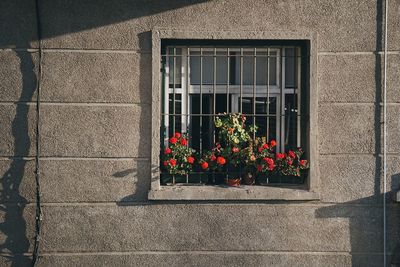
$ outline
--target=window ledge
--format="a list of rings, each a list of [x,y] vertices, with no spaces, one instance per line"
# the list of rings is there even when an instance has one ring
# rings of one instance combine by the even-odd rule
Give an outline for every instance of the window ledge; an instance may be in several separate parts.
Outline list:
[[[204,185],[194,186],[181,186],[178,185],[174,186],[163,186],[158,190],[150,190],[148,197],[151,200],[296,200],[319,200],[319,193],[308,191],[302,186],[281,187],[265,186],[247,186],[243,185],[239,187],[215,186],[208,186]]]

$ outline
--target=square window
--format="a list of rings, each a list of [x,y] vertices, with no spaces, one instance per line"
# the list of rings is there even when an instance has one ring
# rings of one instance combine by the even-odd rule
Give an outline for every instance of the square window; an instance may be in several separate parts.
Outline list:
[[[165,199],[200,199],[196,195],[204,191],[219,195],[210,199],[224,199],[232,189],[222,186],[224,179],[232,170],[226,168],[217,172],[209,172],[196,168],[183,175],[170,175],[163,166],[160,156],[169,145],[169,139],[176,132],[187,134],[189,146],[201,154],[214,149],[219,140],[218,130],[214,123],[215,118],[223,113],[230,114],[243,114],[247,119],[245,123],[247,128],[257,125],[258,130],[252,134],[254,144],[276,140],[278,145],[274,151],[282,153],[301,147],[307,151],[306,156],[312,163],[310,171],[301,177],[287,176],[268,177],[262,185],[243,187],[238,190],[237,199],[243,199],[240,189],[263,193],[284,192],[285,197],[275,197],[279,199],[292,199],[290,193],[302,195],[304,199],[317,199],[316,187],[317,183],[315,161],[316,157],[314,137],[309,130],[315,119],[310,119],[310,108],[315,107],[315,97],[310,98],[311,73],[310,68],[313,64],[310,55],[310,47],[311,39],[256,39],[252,40],[240,39],[210,39],[168,38],[175,33],[167,30],[153,35],[153,63],[159,67],[153,77],[159,77],[158,81],[153,81],[153,92],[160,97],[153,100],[153,129],[153,137],[158,126],[159,143],[153,142],[153,152],[152,165],[155,170],[152,176],[152,187],[149,199],[164,199],[162,192],[173,191],[174,195],[179,191],[182,195]],[[250,199],[265,199],[258,196]],[[241,166],[239,172],[245,167]]]

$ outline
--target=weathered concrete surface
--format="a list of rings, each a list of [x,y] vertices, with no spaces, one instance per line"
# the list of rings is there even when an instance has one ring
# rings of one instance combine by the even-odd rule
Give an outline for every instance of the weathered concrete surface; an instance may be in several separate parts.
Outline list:
[[[74,159],[70,160],[66,159],[62,160],[48,160],[44,159],[40,161],[41,165],[41,188],[43,196],[42,202],[97,202],[145,200],[150,186],[150,160],[121,159],[117,160],[110,159],[94,160],[78,160]]]
[[[29,160],[18,158],[11,159],[5,158],[0,158],[0,193],[1,191],[0,203],[12,203],[31,202],[36,200],[35,181],[35,162],[33,158]]]
[[[55,206],[44,206],[46,220],[43,225],[43,237],[47,242],[42,245],[42,252],[63,251],[67,252],[124,251],[191,251],[195,250],[252,251],[325,251],[380,252],[382,237],[382,209],[378,206],[340,205],[328,205],[324,206],[312,205],[278,204],[274,205],[254,204],[205,204],[145,205],[119,206],[109,205]],[[399,232],[397,222],[400,213],[396,207],[388,210],[389,218],[388,228],[391,234],[389,249],[393,248]]]
[[[0,10],[2,11],[0,15],[0,30],[1,34],[0,43],[0,48],[24,48],[37,47],[37,27],[36,22],[35,1],[17,0],[6,0],[0,2]]]
[[[388,58],[388,62],[387,69],[388,67],[387,80],[387,98],[388,102],[394,102],[399,103],[400,101],[400,55],[389,55]]]
[[[320,102],[374,102],[376,99],[376,56],[372,54],[340,55],[331,54],[329,55],[318,55],[319,97]],[[381,62],[379,59],[378,63],[380,66]]]
[[[359,201],[376,202],[381,201],[377,195],[375,198],[375,194],[380,192],[379,180],[379,170],[376,170],[376,157],[372,155],[342,155],[324,155],[320,156],[319,161],[321,173],[320,181],[321,185],[321,201],[326,202],[336,202],[336,203],[361,200]],[[372,179],[377,176],[378,176],[376,179]]]
[[[41,142],[42,146],[41,153],[42,156],[64,156],[87,157],[149,157],[150,153],[150,122],[149,106],[132,105],[128,106],[104,106],[100,105],[92,106],[70,105],[42,105],[41,134]]]
[[[107,53],[55,52],[45,52],[43,58],[43,77],[41,91],[41,100],[53,102],[107,102],[130,103],[150,103],[151,95],[151,55],[147,54],[127,53]]]
[[[400,106],[398,105],[394,105],[392,106],[388,106],[387,111],[387,128],[388,132],[387,141],[387,148],[388,152],[399,154],[400,152]]]
[[[376,135],[375,127],[379,129],[380,125],[375,126],[375,109],[374,104],[319,104],[319,153],[324,154],[339,153],[374,153],[376,139],[381,137]]]
[[[35,224],[35,207],[31,205],[27,206],[22,204],[8,203],[6,204],[0,204],[0,214],[1,236],[2,252],[5,253],[19,254],[32,252],[33,248],[33,244]]]
[[[241,267],[248,266],[261,267],[270,266],[285,267],[289,266],[294,267],[306,266],[311,267],[336,267],[351,266],[352,260],[350,255],[343,253],[334,255],[298,253],[292,254],[268,253],[264,254],[260,253],[233,253],[217,252],[205,253],[197,252],[195,253],[170,253],[166,254],[158,253],[129,254],[125,255],[84,255],[74,256],[70,255],[44,256],[41,260],[39,266],[57,266],[61,267],[74,266],[113,266],[117,267],[130,266],[150,267],[157,266],[161,267],[176,266],[210,267],[217,266]]]
[[[317,4],[313,1],[305,0],[293,2],[287,1],[271,4],[267,4],[263,1],[252,1],[251,5],[245,2],[237,0],[223,1],[171,1],[163,3],[158,1],[139,1],[131,2],[123,0],[98,6],[96,2],[78,2],[66,4],[58,1],[44,1],[41,13],[43,17],[43,34],[45,38],[44,47],[107,49],[150,49],[150,38],[144,34],[156,26],[175,28],[183,27],[194,30],[211,29],[215,30],[244,29],[272,31],[297,31],[303,29],[319,32],[319,47],[321,51],[372,51],[376,50],[377,6],[376,1],[350,1],[342,0],[333,2],[328,0],[321,1]]]
[[[37,53],[32,53],[24,51],[0,51],[0,101],[36,101],[36,87],[37,64]],[[33,95],[25,92],[31,92],[32,88],[35,92]]]
[[[1,124],[0,131],[0,156],[28,156],[35,155],[36,151],[36,140],[35,142],[36,134],[36,107],[32,104],[25,104],[22,103],[18,104],[6,104],[0,105],[0,120]]]

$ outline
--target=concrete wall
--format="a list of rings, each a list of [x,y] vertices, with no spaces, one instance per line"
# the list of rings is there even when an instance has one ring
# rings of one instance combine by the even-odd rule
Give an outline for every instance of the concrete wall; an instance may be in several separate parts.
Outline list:
[[[383,62],[381,54],[383,47],[382,23],[384,7],[381,1],[344,0],[256,1],[225,0],[221,1],[191,0],[162,1],[150,0],[81,1],[39,0],[42,37],[40,135],[36,133],[36,83],[39,64],[37,23],[34,0],[7,0],[0,3],[0,171],[1,183],[0,266],[29,266],[35,226],[35,171],[36,141],[40,140],[40,164],[43,213],[40,266],[344,266],[382,266],[383,253],[382,160],[382,110],[381,106]],[[319,123],[318,144],[321,200],[309,202],[295,201],[221,202],[151,202],[146,198],[150,186],[151,102],[151,30],[155,27],[209,30],[311,31],[318,34],[318,55]],[[400,1],[389,0],[389,37],[388,108],[389,190],[397,190],[399,186],[400,161],[400,85]],[[400,251],[400,207],[388,198],[388,258],[390,262],[396,249]]]

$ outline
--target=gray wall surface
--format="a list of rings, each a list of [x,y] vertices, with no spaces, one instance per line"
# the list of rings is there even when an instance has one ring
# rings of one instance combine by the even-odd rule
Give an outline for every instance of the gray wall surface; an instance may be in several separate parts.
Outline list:
[[[153,0],[76,1],[56,0],[39,0],[39,11],[42,58],[39,62],[39,46],[35,0],[3,0],[0,7],[0,266],[29,266],[34,242],[36,197],[35,173],[36,141],[40,141],[39,163],[43,216],[39,266],[383,266],[383,201],[382,144],[383,40],[384,1],[345,0],[253,1],[229,0],[214,1],[200,0],[157,1]],[[148,201],[147,196],[150,186],[152,72],[151,31],[155,27],[221,31],[227,30],[298,31],[315,32],[318,37],[318,158],[321,200],[317,201],[180,201]],[[400,172],[400,0],[389,0],[388,54],[388,191],[399,190]],[[387,193],[388,262],[395,261],[396,251],[400,251],[400,207],[392,201]],[[43,72],[40,79],[40,134],[36,132],[37,114],[37,86],[39,63]]]

